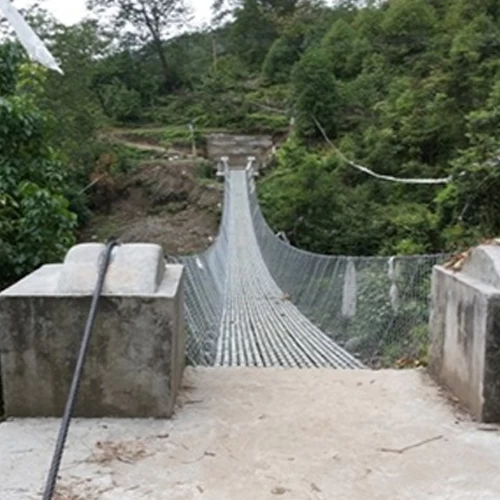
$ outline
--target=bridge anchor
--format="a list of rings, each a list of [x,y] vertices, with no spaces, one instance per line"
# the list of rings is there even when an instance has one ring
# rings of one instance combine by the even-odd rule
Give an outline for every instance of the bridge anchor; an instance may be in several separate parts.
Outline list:
[[[477,420],[489,423],[500,422],[500,246],[482,246],[473,250],[460,271],[456,272],[445,267],[438,266],[434,268],[432,290],[430,370],[435,378],[450,389],[472,413]]]
[[[165,265],[162,248],[156,245],[134,244],[115,247],[100,302],[93,335],[83,374],[75,416],[97,418],[104,417],[159,418],[171,416],[184,367],[185,355],[183,308],[183,265]],[[0,334],[2,378],[6,415],[14,417],[60,417],[63,412],[98,272],[103,244],[87,244],[75,247],[69,251],[63,265],[47,265],[0,294]]]

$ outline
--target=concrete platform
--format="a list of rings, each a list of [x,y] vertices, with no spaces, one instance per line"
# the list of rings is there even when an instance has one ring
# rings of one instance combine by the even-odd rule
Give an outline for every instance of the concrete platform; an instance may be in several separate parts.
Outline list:
[[[500,434],[495,428],[474,423],[450,403],[423,372],[310,370],[289,369],[215,368],[187,370],[175,418],[170,421],[104,420],[76,421],[72,426],[61,472],[59,500],[133,500],[137,499],[194,500],[366,500],[498,500],[500,496]],[[57,420],[27,420],[0,423],[0,499],[5,500],[30,500],[39,498],[52,452],[58,425]]]

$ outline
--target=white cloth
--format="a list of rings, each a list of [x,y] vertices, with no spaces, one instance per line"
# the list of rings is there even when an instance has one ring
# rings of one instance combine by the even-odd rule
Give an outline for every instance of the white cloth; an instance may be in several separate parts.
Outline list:
[[[57,62],[39,37],[35,33],[22,16],[9,0],[0,0],[0,10],[5,16],[15,31],[19,40],[26,50],[31,58],[46,67],[62,74],[63,73]]]

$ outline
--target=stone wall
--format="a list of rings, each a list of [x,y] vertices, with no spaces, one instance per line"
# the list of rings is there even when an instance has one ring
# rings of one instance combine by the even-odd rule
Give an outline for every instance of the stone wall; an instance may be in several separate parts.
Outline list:
[[[256,157],[256,162],[255,167],[257,172],[264,164],[273,147],[273,142],[271,136],[229,135],[231,134],[210,134],[207,138],[207,154],[210,159],[217,163],[222,157],[227,157],[231,168],[245,168],[249,157]]]

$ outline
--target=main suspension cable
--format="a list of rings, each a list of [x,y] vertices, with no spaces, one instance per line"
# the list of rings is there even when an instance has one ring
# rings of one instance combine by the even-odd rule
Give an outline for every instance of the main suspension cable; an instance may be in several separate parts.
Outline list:
[[[433,179],[427,178],[420,179],[412,178],[402,178],[380,174],[374,172],[366,167],[357,164],[347,158],[333,143],[328,137],[324,128],[318,120],[314,117],[312,117],[313,120],[326,142],[339,156],[343,161],[352,167],[362,172],[378,179],[388,181],[406,184],[435,185],[442,184],[449,184],[453,180],[451,176],[444,178],[437,178]]]

